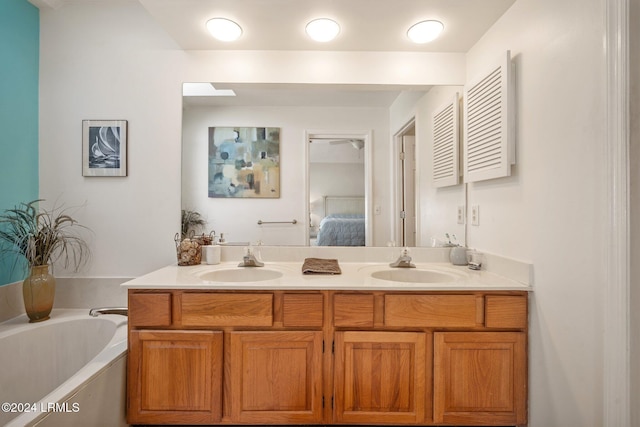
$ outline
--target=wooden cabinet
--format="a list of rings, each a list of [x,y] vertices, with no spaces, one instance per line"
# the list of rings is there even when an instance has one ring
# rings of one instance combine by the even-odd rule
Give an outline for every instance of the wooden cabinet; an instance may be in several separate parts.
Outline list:
[[[273,295],[266,293],[249,293],[251,294],[186,292],[181,295],[180,302],[180,318],[182,327],[223,327],[227,326],[244,327],[271,327],[273,322]]]
[[[475,295],[404,295],[393,294],[385,296],[385,325],[401,327],[475,327],[478,321],[477,299]]]
[[[526,424],[526,418],[526,335],[521,332],[443,332],[434,334],[434,419],[436,423],[487,424]]]
[[[414,424],[423,422],[425,418],[427,370],[426,334],[421,332],[337,332],[335,342],[335,421],[342,423],[373,423]]]
[[[129,290],[129,308],[128,421],[133,424],[252,424],[305,425],[322,424],[453,425],[527,425],[527,293],[513,291],[435,292],[347,291],[269,291]]]
[[[180,424],[213,423],[221,420],[222,362],[222,333],[212,331],[181,331],[137,330],[130,333],[129,351],[128,422],[133,423],[173,423]]]
[[[231,347],[229,360],[231,384],[231,418],[232,422],[257,424],[274,423],[280,424],[289,423],[303,424],[322,422],[322,333],[313,331],[305,332],[277,331],[279,332],[232,332],[230,338]]]
[[[129,291],[129,306],[128,421],[133,424],[213,424],[219,423],[256,424],[304,424],[321,423],[323,419],[323,345],[324,293],[174,291]]]

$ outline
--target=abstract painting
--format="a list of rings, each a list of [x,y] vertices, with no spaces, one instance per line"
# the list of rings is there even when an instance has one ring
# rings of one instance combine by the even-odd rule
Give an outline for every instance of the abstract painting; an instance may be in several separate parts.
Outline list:
[[[82,144],[83,158],[83,176],[127,176],[127,120],[83,120],[83,140]]]
[[[212,198],[280,198],[280,128],[266,127],[210,127],[208,134],[209,153],[208,158],[208,195]]]

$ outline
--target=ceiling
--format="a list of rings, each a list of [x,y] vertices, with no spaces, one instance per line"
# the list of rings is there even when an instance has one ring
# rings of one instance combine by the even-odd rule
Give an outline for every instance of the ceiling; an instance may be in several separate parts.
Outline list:
[[[183,50],[253,50],[350,51],[449,52],[466,53],[505,12],[517,0],[137,0]],[[216,89],[234,89],[237,97],[184,97],[185,107],[210,105],[225,106],[300,106],[389,107],[402,90],[425,91],[430,87],[414,88],[330,85],[280,85],[229,84],[215,83]],[[332,18],[341,25],[341,32],[334,41],[325,43],[311,41],[304,32],[305,23],[320,17]],[[210,36],[205,27],[206,20],[214,17],[224,17],[236,21],[243,29],[242,37],[237,42],[221,42]],[[406,32],[411,25],[426,19],[440,20],[444,25],[444,31],[438,39],[426,44],[414,44],[407,39]],[[28,0],[39,7],[57,8],[69,3],[111,1],[107,0]]]
[[[185,107],[222,106],[253,106],[257,107],[266,106],[295,107],[299,106],[314,107],[351,107],[388,108],[402,91],[425,92],[431,87],[425,86],[414,87],[408,86],[401,87],[386,85],[330,85],[308,84],[263,84],[241,83],[214,83],[215,89],[230,89],[237,93],[235,97],[184,96],[183,101]]]
[[[184,50],[289,50],[457,52],[467,52],[516,0],[139,0],[151,15]],[[379,107],[388,108],[403,90],[426,92],[430,87],[415,88],[326,85],[267,85],[214,83],[216,89],[233,89],[237,97],[184,97],[184,106],[246,106]],[[317,17],[331,17],[341,24],[341,32],[333,42],[319,43],[311,41],[304,32],[304,24]],[[417,45],[408,40],[405,33],[411,25],[426,19],[437,19],[444,23],[445,29],[440,38],[427,44]],[[205,27],[206,20],[214,17],[225,17],[235,21],[243,27],[242,37],[236,42],[220,42],[210,36]]]
[[[138,0],[152,16],[184,50],[320,50],[343,51],[405,51],[428,52],[467,52],[475,43],[516,0]],[[341,32],[334,41],[327,43],[317,43],[309,39],[304,32],[305,24],[318,17],[327,17],[336,20],[341,25]],[[206,21],[215,17],[225,17],[238,23],[244,29],[241,38],[235,42],[220,42],[210,36],[205,27]],[[411,25],[426,19],[441,20],[445,28],[441,36],[435,41],[420,45],[410,42],[405,34]]]

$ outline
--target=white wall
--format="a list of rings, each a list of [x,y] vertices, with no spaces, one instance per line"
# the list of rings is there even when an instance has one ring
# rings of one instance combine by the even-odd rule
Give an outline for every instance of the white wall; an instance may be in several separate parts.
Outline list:
[[[180,230],[180,148],[181,82],[184,68],[185,53],[177,49],[175,44],[134,1],[117,1],[78,3],[54,9],[41,9],[40,54],[40,196],[51,202],[58,201],[66,205],[80,206],[76,216],[79,222],[92,230],[90,238],[93,258],[88,269],[80,274],[96,277],[110,276],[133,277],[174,262],[173,235]],[[122,178],[82,178],[81,124],[83,119],[126,119],[129,126],[129,176]],[[55,274],[64,274],[58,267]]]
[[[87,204],[78,212],[80,221],[92,229],[93,261],[85,276],[137,276],[174,261],[172,236],[179,228],[180,194],[181,82],[188,81],[300,82],[459,85],[465,83],[465,54],[418,54],[358,52],[182,52],[134,0],[115,0],[107,2],[80,2],[41,11],[40,166],[40,197],[72,204]],[[470,185],[469,202],[480,206],[480,227],[469,227],[468,244],[479,249],[535,263],[535,280],[531,308],[530,357],[530,426],[603,426],[602,402],[603,286],[606,265],[603,260],[606,200],[603,186],[604,94],[603,4],[601,0],[519,0],[469,53],[467,70],[470,77],[483,70],[485,61],[510,48],[517,66],[518,127],[517,162],[513,177]],[[81,119],[129,119],[129,176],[125,178],[82,178],[81,173]],[[378,186],[388,182],[388,176],[375,178]]]
[[[481,250],[534,262],[535,280],[530,313],[530,426],[603,426],[603,308],[606,267],[604,252],[607,229],[604,150],[606,114],[603,1],[597,0],[518,0],[467,55],[467,75],[471,78],[484,71],[487,63],[510,48],[516,67],[517,105],[517,163],[512,177],[470,184],[467,203],[480,206],[480,226],[468,226],[468,244]]]
[[[209,223],[208,227],[218,233],[223,232],[227,241],[254,242],[260,240],[265,244],[305,245],[305,233],[308,222],[305,218],[306,197],[305,192],[305,130],[320,130],[344,132],[372,131],[373,137],[372,146],[374,162],[373,171],[389,169],[385,162],[388,145],[388,110],[383,108],[292,107],[188,107],[183,114],[183,152],[184,160],[182,174],[182,204],[189,209],[194,209],[202,213]],[[213,126],[257,126],[280,127],[281,195],[278,199],[233,199],[207,198],[207,129]],[[387,224],[388,217],[381,215],[373,217],[374,243],[388,240],[387,229],[376,224]],[[373,185],[374,203],[386,203],[390,196],[388,186],[379,183]],[[287,221],[295,219],[299,222],[295,225],[256,225],[259,219],[266,221]]]
[[[431,246],[432,237],[445,242],[445,234],[455,235],[458,243],[465,244],[465,224],[457,224],[457,206],[465,206],[465,185],[460,177],[460,184],[441,188],[435,188],[432,181],[433,161],[432,157],[433,147],[433,112],[451,99],[457,93],[462,96],[463,86],[433,86],[427,93],[418,96],[414,93],[407,92],[398,97],[391,107],[390,112],[390,124],[392,137],[398,134],[411,119],[415,119],[416,149],[416,193],[420,204],[416,207],[418,216],[417,223],[419,246]],[[398,172],[392,171],[393,177]]]
[[[459,243],[465,244],[465,224],[457,224],[457,207],[465,205],[465,187],[461,177],[458,185],[438,188],[434,188],[432,179],[433,169],[433,159],[431,154],[433,150],[433,113],[445,103],[450,101],[456,92],[462,97],[462,86],[435,86],[417,104],[416,138],[418,142],[418,156],[420,162],[419,175],[419,194],[421,203],[419,229],[422,245],[428,244],[432,237],[445,241],[445,234],[455,235]]]

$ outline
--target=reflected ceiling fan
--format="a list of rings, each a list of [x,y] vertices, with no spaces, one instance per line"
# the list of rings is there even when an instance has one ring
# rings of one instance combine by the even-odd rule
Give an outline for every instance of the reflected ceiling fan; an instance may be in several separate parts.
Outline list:
[[[352,145],[355,149],[360,150],[364,147],[364,139],[351,138],[349,139],[341,139],[330,141],[330,144],[334,145],[337,144],[344,144],[348,143]]]

